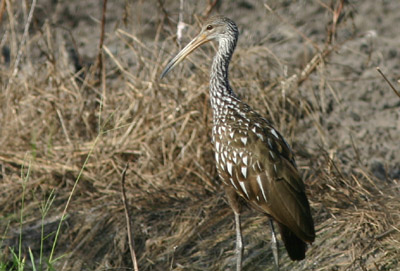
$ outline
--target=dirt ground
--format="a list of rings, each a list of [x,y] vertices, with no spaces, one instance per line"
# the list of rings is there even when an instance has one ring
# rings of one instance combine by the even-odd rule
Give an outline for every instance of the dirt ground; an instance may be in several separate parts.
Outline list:
[[[133,270],[121,190],[122,173],[127,164],[125,188],[139,270],[233,270],[235,266],[235,237],[233,213],[227,203],[215,170],[211,138],[212,117],[209,103],[208,76],[215,45],[203,46],[161,81],[160,73],[170,58],[199,32],[201,21],[209,14],[219,13],[234,19],[240,30],[239,42],[230,66],[231,85],[240,97],[272,122],[291,144],[306,185],[317,232],[316,241],[308,248],[306,260],[291,263],[281,243],[281,270],[400,270],[400,99],[377,71],[378,66],[396,88],[400,90],[400,1],[235,1],[188,1],[169,0],[129,1],[108,1],[107,5],[102,68],[97,60],[101,33],[102,1],[38,1],[30,19],[31,1],[4,1],[0,3],[0,211],[0,270],[17,270],[14,252],[26,261],[25,270],[98,270]],[[245,207],[242,224],[245,244],[244,270],[274,270],[267,217]],[[185,25],[180,39],[176,34],[180,15]]]

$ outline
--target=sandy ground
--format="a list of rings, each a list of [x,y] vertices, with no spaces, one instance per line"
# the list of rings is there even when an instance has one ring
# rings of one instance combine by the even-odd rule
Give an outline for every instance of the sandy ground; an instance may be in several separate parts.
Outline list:
[[[11,248],[18,248],[23,176],[32,162],[26,186],[22,247],[25,257],[29,246],[39,256],[41,224],[45,224],[45,234],[52,234],[43,245],[45,258],[49,259],[55,232],[69,195],[76,184],[66,220],[61,228],[55,255],[64,257],[53,264],[56,270],[128,270],[132,267],[126,235],[125,220],[120,191],[121,174],[126,162],[130,163],[126,185],[140,270],[228,270],[234,266],[234,243],[233,216],[218,185],[210,142],[211,115],[208,103],[208,72],[214,48],[207,45],[162,81],[158,78],[163,66],[180,49],[175,37],[179,11],[179,1],[108,1],[105,46],[106,89],[102,88],[101,79],[88,68],[97,61],[102,5],[97,1],[41,1],[37,4],[25,46],[20,46],[29,9],[16,2],[4,9],[0,27],[2,54],[0,61],[1,104],[0,119],[0,204],[3,210],[0,222],[0,261],[11,271]],[[317,239],[308,252],[306,261],[291,263],[282,248],[282,270],[396,270],[400,268],[399,232],[400,128],[400,100],[376,70],[379,66],[398,90],[400,77],[400,1],[349,1],[342,10],[332,42],[326,46],[328,33],[332,26],[332,1],[219,1],[210,13],[225,14],[238,24],[240,32],[238,47],[232,61],[230,73],[232,85],[241,98],[272,120],[293,147],[308,190],[317,230]],[[266,217],[245,208],[243,225],[246,245],[244,270],[273,270]],[[181,41],[184,46],[199,30],[199,23],[206,12],[209,1],[183,1],[183,20],[186,24]],[[325,50],[329,50],[311,73],[298,83],[300,75],[312,58]],[[51,190],[56,196],[43,223],[40,212],[41,203],[51,197]],[[19,47],[23,51],[17,74],[12,74]],[[87,157],[81,180],[76,181]],[[266,2],[274,12],[267,11]]]

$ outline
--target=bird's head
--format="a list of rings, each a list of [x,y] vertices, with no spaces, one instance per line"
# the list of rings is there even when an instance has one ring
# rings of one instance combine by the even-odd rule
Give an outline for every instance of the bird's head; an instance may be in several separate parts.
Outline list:
[[[161,74],[161,78],[162,78],[179,63],[187,56],[200,46],[203,44],[213,40],[220,42],[225,40],[229,40],[233,38],[236,43],[238,34],[238,30],[236,24],[231,20],[223,16],[218,15],[212,17],[205,21],[201,30],[199,34],[177,54],[167,65]]]

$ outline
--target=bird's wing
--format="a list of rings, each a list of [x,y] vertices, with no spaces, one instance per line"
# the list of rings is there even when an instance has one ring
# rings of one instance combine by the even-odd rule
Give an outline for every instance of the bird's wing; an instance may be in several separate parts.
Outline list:
[[[248,119],[249,115],[243,116],[239,113],[234,116],[234,122],[228,124],[231,130],[221,127],[222,144],[216,143],[216,153],[220,155],[220,159],[217,159],[217,167],[221,178],[226,185],[234,187],[237,192],[257,209],[266,213],[295,233],[302,240],[310,242],[314,239],[314,227],[306,194],[304,184],[297,170],[291,149],[281,135],[264,119],[255,114],[253,119]]]
[[[248,181],[256,200],[251,203],[257,206],[294,232],[300,238],[305,241],[312,242],[315,237],[314,227],[309,205],[302,179],[296,167],[292,151],[287,143],[280,134],[268,122],[264,126],[258,127],[251,127],[249,134],[252,156],[252,164],[249,168],[249,172]]]

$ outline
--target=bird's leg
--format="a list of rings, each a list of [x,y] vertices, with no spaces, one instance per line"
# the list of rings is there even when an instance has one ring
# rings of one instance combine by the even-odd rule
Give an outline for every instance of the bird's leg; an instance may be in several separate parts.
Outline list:
[[[279,257],[278,250],[279,246],[277,240],[275,231],[273,221],[270,217],[269,222],[271,230],[272,239],[271,240],[272,243],[271,246],[274,258],[276,269],[278,271],[279,271]]]
[[[243,247],[243,240],[242,236],[240,219],[240,215],[238,212],[234,211],[235,216],[236,232],[236,252],[237,260],[236,258],[237,264],[237,271],[241,271],[242,265]]]
[[[241,271],[242,269],[242,264],[243,250],[244,250],[242,234],[241,230],[240,215],[240,207],[238,199],[238,196],[236,192],[233,188],[226,186],[225,189],[228,199],[230,205],[234,212],[235,217],[236,239],[236,269],[237,271]]]

